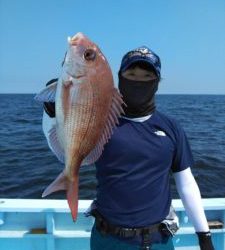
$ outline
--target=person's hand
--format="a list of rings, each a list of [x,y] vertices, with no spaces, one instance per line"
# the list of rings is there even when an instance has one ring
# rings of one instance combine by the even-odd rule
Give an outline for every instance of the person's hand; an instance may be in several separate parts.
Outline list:
[[[48,115],[49,117],[54,118],[55,116],[55,102],[44,102],[43,105],[43,107],[45,111]],[[59,78],[55,78],[47,82],[46,86],[50,86],[49,85],[57,83],[58,79]]]
[[[43,107],[45,111],[48,115],[49,117],[54,118],[55,116],[55,103],[53,102],[44,102],[43,105]]]
[[[197,236],[198,236],[199,244],[201,250],[215,250],[213,246],[213,244],[211,238],[211,233],[209,232],[196,232]]]

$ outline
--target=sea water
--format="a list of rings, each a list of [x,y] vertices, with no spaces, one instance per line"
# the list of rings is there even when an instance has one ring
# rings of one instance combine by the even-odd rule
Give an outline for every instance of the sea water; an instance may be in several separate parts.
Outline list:
[[[49,149],[45,138],[42,131],[42,105],[34,101],[34,95],[30,94],[0,94],[0,197],[5,198],[40,198],[43,191],[55,178],[61,171],[64,166],[57,159]],[[225,187],[224,183],[225,177],[225,95],[157,95],[156,100],[158,110],[176,119],[183,127],[189,140],[192,150],[195,162],[192,171],[200,188],[202,197],[225,197]],[[80,199],[94,199],[96,192],[96,185],[95,170],[94,166],[85,166],[80,169]],[[173,198],[178,198],[173,178],[171,178],[172,194]],[[65,198],[63,191],[56,194],[51,195],[47,198]]]

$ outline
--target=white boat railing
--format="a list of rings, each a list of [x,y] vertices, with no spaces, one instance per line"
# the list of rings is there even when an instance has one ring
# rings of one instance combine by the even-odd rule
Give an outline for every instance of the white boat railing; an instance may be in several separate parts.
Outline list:
[[[94,220],[92,217],[84,217],[84,213],[91,203],[91,200],[79,200],[79,205],[78,218],[76,223],[73,222],[70,213],[66,200],[10,199],[0,199],[0,250],[77,250],[90,250],[89,243],[91,230]],[[206,215],[211,227],[212,237],[216,250],[225,250],[225,198],[214,198],[212,199],[203,199],[203,203]],[[173,200],[173,204],[179,218],[180,228],[173,240],[176,250],[190,250],[199,249],[196,235],[194,229],[185,212],[182,204],[180,200]]]

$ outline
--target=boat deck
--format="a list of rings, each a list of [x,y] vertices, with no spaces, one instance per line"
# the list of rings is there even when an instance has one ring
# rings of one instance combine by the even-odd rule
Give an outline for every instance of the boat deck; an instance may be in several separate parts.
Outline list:
[[[85,217],[83,213],[91,203],[91,200],[80,200],[78,218],[75,224],[72,220],[66,200],[9,199],[0,199],[0,250],[86,250],[90,249],[89,244],[91,229],[94,221],[92,217]],[[207,218],[214,229],[211,229],[213,241],[216,250],[225,250],[225,198],[217,198],[213,199],[203,199],[203,203]],[[194,232],[194,229],[187,216],[180,200],[174,200],[172,201],[180,221],[180,228],[173,240],[176,250],[196,250],[200,248],[197,245],[197,238]]]

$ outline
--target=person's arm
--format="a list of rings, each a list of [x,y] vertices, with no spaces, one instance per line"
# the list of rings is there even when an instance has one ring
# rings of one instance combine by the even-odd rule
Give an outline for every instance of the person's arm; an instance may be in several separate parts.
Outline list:
[[[192,173],[190,168],[186,168],[186,169],[179,172],[176,172],[173,174],[175,179],[177,190],[179,194],[186,211],[187,214],[194,226],[197,236],[198,234],[199,243],[201,250],[214,250],[214,248],[211,240],[211,236],[208,225],[207,221],[202,204],[200,192],[197,184]]]
[[[43,105],[43,109],[42,128],[47,141],[48,145],[51,150],[59,160],[60,161],[63,163],[64,163],[64,151],[58,140],[56,132],[56,127],[55,108],[55,102],[44,102]],[[58,78],[49,81],[46,85],[46,86],[57,83]]]
[[[50,117],[48,113],[47,113],[44,108],[42,122],[42,128],[47,141],[49,147],[54,154],[58,159],[60,161],[63,163],[64,163],[64,151],[58,140],[56,132],[56,121],[55,117]]]
[[[183,129],[180,124],[174,121],[173,125],[175,140],[175,149],[171,169],[173,173],[175,180],[178,192],[188,215],[194,226],[196,233],[198,237],[201,250],[214,250],[212,243],[208,225],[205,215],[204,210],[202,205],[200,192],[197,184],[191,172],[190,167],[194,166],[194,162],[192,152],[186,135]]]
[[[45,136],[48,143],[48,145],[53,152],[54,154],[54,151],[52,149],[49,136],[49,132],[50,132],[52,128],[54,128],[56,124],[56,120],[55,118],[51,118],[45,110],[43,111],[42,124],[42,128]]]

